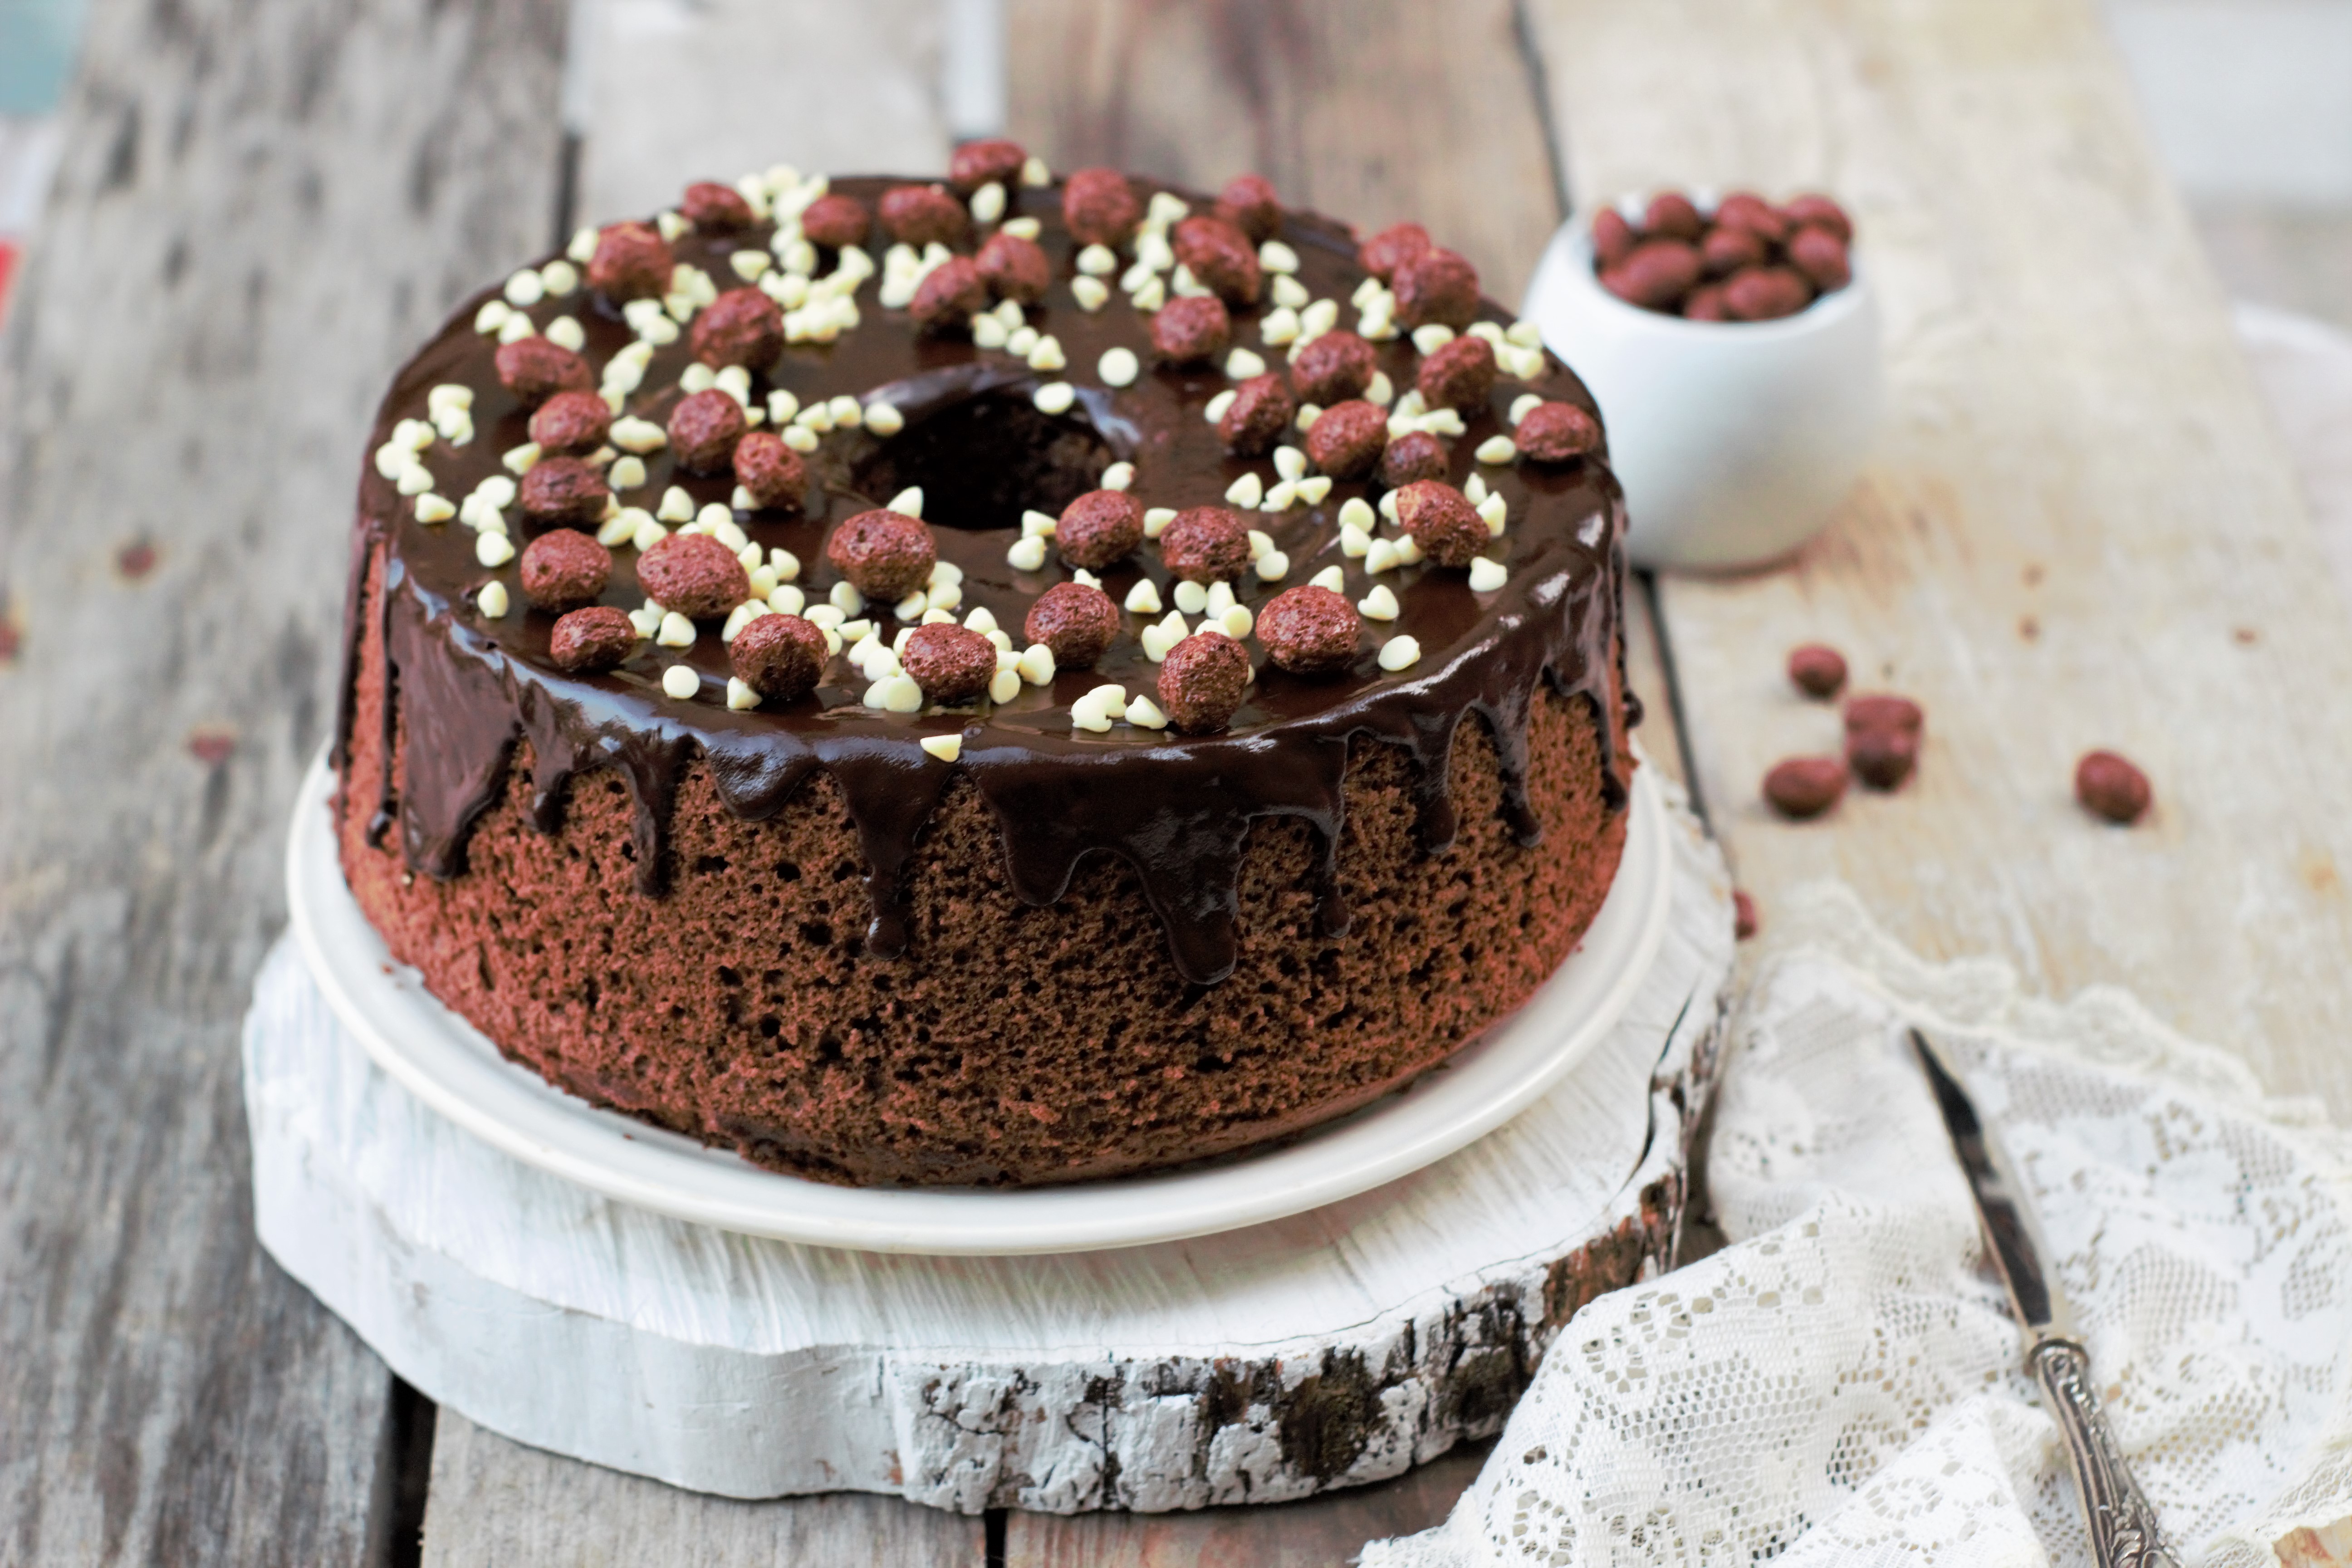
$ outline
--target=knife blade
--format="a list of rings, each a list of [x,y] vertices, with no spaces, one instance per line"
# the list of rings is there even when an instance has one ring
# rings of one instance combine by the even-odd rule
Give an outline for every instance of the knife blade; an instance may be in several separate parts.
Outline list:
[[[2162,1541],[2154,1511],[2125,1462],[2093,1384],[2087,1350],[2073,1334],[2063,1295],[2048,1271],[2049,1253],[2012,1167],[1958,1079],[1948,1069],[1923,1032],[1913,1026],[1907,1035],[1933,1093],[1972,1196],[1990,1254],[2003,1281],[2028,1343],[2027,1360],[2063,1438],[2097,1563],[2104,1568],[2178,1568],[2178,1561]]]

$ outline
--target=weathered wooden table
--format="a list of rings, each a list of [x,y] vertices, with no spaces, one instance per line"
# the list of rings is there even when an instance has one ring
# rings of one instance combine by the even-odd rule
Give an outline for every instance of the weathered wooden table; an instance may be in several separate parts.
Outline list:
[[[278,865],[287,802],[329,712],[345,511],[367,415],[385,375],[454,297],[547,242],[567,195],[623,183],[622,130],[756,91],[780,142],[822,120],[830,165],[935,166],[945,147],[920,63],[936,38],[925,0],[791,8],[809,45],[629,90],[625,48],[580,105],[587,157],[567,159],[560,116],[564,0],[353,6],[336,0],[99,0],[61,176],[6,331],[0,411],[0,1560],[32,1563],[1317,1563],[1438,1517],[1476,1462],[1460,1456],[1376,1489],[1277,1509],[1154,1519],[954,1518],[867,1497],[727,1504],[545,1457],[433,1413],[255,1247],[234,1037],[251,973],[282,919]],[[2237,1047],[2268,1083],[2351,1115],[2352,637],[2182,212],[2154,163],[2090,0],[1357,0],[1168,7],[1136,0],[1011,0],[1012,131],[1059,164],[1099,159],[1207,184],[1254,166],[1291,198],[1369,223],[1421,217],[1512,298],[1567,199],[1665,182],[1836,189],[1856,208],[1887,309],[1895,416],[1879,465],[1830,532],[1783,572],[1651,585],[1637,662],[1661,764],[1688,772],[1769,923],[1777,892],[1817,873],[1844,876],[1921,952],[1999,953],[2048,991],[2121,982],[2187,1032]],[[1917,780],[1802,827],[1764,815],[1755,782],[1779,755],[1832,748],[1834,718],[1785,695],[1780,653],[1810,637],[1843,645],[1863,679],[1922,700],[1930,738]],[[2096,826],[2069,802],[2072,759],[2096,743],[2135,754],[2157,781],[2156,819],[2133,833]]]

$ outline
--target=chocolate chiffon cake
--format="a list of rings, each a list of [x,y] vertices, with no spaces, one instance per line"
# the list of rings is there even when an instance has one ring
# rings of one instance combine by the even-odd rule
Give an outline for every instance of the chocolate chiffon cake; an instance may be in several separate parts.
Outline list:
[[[467,303],[398,376],[381,409],[353,533],[334,811],[349,885],[394,954],[508,1055],[568,1091],[788,1173],[853,1184],[1038,1184],[1130,1174],[1252,1148],[1359,1109],[1442,1061],[1525,1000],[1579,942],[1611,886],[1624,839],[1635,703],[1622,680],[1622,508],[1586,389],[1479,290],[1475,270],[1409,223],[1364,238],[1243,176],[1214,200],[1098,168],[1057,177],[1010,142],[961,148],[947,182],[804,178],[789,169],[688,188],[676,210],[594,230]]]

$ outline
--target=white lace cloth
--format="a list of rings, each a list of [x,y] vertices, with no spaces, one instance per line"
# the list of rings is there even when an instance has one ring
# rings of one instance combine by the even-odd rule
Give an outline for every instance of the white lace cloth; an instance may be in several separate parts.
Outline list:
[[[1479,1478],[1441,1528],[1366,1548],[1365,1568],[1465,1568],[1516,1564],[2090,1564],[2064,1454],[2021,1364],[2021,1338],[1980,1253],[1972,1208],[1902,1027],[1916,1021],[1936,1037],[2022,1171],[2124,1450],[2183,1563],[2249,1568],[2274,1563],[2273,1542],[2352,1516],[2352,1140],[2326,1129],[2311,1105],[2268,1100],[2236,1060],[2176,1036],[2120,991],[2095,988],[2062,1005],[2022,997],[2004,964],[1922,963],[1878,933],[1848,889],[1824,886],[1774,910],[1775,942],[1737,1013],[1707,1170],[1730,1247],[1695,1266],[1594,1300],[1562,1330]]]

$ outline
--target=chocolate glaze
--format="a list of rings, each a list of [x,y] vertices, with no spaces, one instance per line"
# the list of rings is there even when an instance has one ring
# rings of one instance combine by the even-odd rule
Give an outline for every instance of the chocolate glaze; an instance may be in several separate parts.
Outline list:
[[[349,810],[373,804],[372,840],[398,825],[407,864],[438,879],[462,875],[469,826],[498,795],[520,740],[530,741],[535,825],[555,833],[569,782],[591,769],[616,768],[635,800],[635,878],[646,894],[662,891],[669,815],[681,767],[705,757],[727,808],[751,821],[772,816],[819,769],[836,780],[866,853],[872,954],[904,952],[898,877],[955,771],[966,772],[1000,823],[1012,885],[1033,904],[1059,899],[1082,856],[1106,850],[1132,864],[1186,979],[1213,985],[1235,963],[1235,878],[1250,823],[1269,815],[1304,817],[1322,838],[1321,923],[1333,935],[1349,923],[1334,881],[1349,738],[1365,734],[1406,749],[1419,782],[1422,842],[1442,851],[1456,832],[1445,783],[1454,734],[1472,712],[1489,721],[1504,764],[1506,813],[1522,844],[1540,836],[1524,786],[1526,722],[1538,681],[1593,699],[1611,810],[1625,798],[1609,694],[1622,689],[1622,500],[1603,463],[1475,468],[1509,506],[1504,589],[1474,595],[1462,573],[1418,565],[1370,578],[1339,549],[1339,509],[1376,486],[1340,482],[1320,506],[1250,516],[1291,558],[1285,582],[1234,585],[1253,607],[1337,562],[1351,600],[1387,582],[1423,658],[1399,675],[1380,670],[1373,641],[1344,674],[1299,678],[1265,663],[1228,732],[1200,739],[1118,726],[1101,735],[1070,729],[1069,704],[1105,680],[1149,694],[1158,675],[1133,637],[1150,617],[1135,616],[1100,663],[975,713],[882,714],[858,705],[865,681],[838,658],[807,699],[740,713],[725,708],[726,648],[710,624],[683,655],[645,641],[618,670],[568,676],[547,658],[554,616],[530,608],[488,622],[472,607],[476,590],[515,568],[482,569],[464,523],[426,526],[370,462],[359,490],[336,761],[347,775],[364,584],[382,559],[383,634],[393,672],[380,780],[345,780]],[[1149,321],[1118,297],[1090,315],[1070,295],[1076,248],[1061,225],[1058,190],[1023,190],[1014,206],[1040,219],[1057,281],[1028,320],[1061,340],[1070,368],[1046,375],[968,342],[916,336],[908,317],[860,291],[861,325],[831,345],[792,345],[753,388],[789,387],[804,404],[843,392],[898,405],[908,428],[888,441],[859,430],[824,437],[803,517],[738,513],[752,540],[794,552],[812,604],[835,581],[821,549],[828,528],[914,481],[925,484],[940,557],[964,569],[962,615],[983,604],[1011,630],[1064,568],[1021,573],[1005,563],[1023,504],[1055,512],[1115,458],[1135,462],[1134,493],[1149,507],[1213,504],[1244,470],[1275,480],[1271,461],[1229,457],[1201,410],[1232,382],[1216,367],[1157,368],[1121,391],[1100,387],[1094,367],[1104,349],[1122,343],[1150,362]],[[438,441],[421,456],[443,496],[463,498],[527,437],[528,414],[497,383],[493,340],[470,324],[488,290],[469,300],[399,376],[381,408],[371,451],[442,382],[472,385],[478,437],[461,449]],[[1294,212],[1282,226],[1311,295],[1347,302],[1363,276],[1344,226]],[[1476,468],[1470,455],[1527,390],[1594,407],[1581,383],[1549,359],[1542,381],[1502,380],[1452,448],[1457,486]],[[530,309],[538,324],[575,315],[597,366],[635,338],[616,312],[585,291]],[[690,357],[685,335],[661,350],[625,412],[664,422]],[[730,499],[732,479],[674,474],[667,450],[647,457],[648,483],[621,499],[650,510],[672,483],[703,504]],[[677,254],[731,287],[730,252],[766,244],[766,227],[678,241]],[[1100,577],[1114,600],[1148,575],[1172,604],[1172,582],[1150,543]],[[994,443],[925,441],[927,416],[988,399],[957,418]],[[1056,378],[1078,386],[1079,405],[1055,419],[1034,413],[1028,395]],[[645,597],[624,544],[602,602],[632,609]],[[1418,354],[1402,340],[1380,346],[1381,364],[1399,390],[1412,387]],[[701,695],[681,703],[661,692],[662,671],[680,661],[700,674]],[[959,763],[939,763],[917,742],[950,731],[964,737]],[[897,180],[855,178],[832,187],[871,204]],[[390,776],[394,724],[407,731],[404,788]],[[1253,344],[1261,308],[1237,312],[1235,342]],[[1641,715],[1629,691],[1619,710],[1629,726]],[[529,525],[509,510],[519,545]]]

